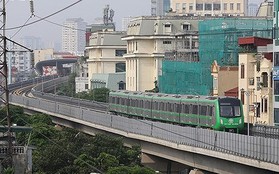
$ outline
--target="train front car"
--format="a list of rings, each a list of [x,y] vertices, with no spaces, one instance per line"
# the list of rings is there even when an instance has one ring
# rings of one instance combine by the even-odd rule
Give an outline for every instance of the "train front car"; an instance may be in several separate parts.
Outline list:
[[[218,106],[216,109],[216,125],[215,129],[228,132],[239,133],[243,130],[244,126],[244,120],[243,109],[242,104],[240,100],[236,98],[231,98],[225,97],[227,98],[219,98],[218,101]]]

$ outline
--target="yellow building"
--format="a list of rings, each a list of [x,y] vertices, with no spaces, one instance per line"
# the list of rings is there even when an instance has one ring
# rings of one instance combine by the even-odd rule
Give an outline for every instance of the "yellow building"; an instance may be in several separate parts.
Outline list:
[[[272,52],[272,40],[270,39],[254,37],[249,37],[245,38],[241,38],[237,41],[242,49],[239,55],[239,72],[238,76],[239,80],[239,98],[241,99],[244,106],[245,118],[245,122],[252,124],[258,123],[256,124],[274,125],[273,110],[273,102],[272,73],[272,69],[273,65],[272,60],[273,59]]]

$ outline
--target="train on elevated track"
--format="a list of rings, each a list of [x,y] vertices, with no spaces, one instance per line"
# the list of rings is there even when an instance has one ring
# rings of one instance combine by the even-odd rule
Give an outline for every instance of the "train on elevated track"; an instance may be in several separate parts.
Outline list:
[[[215,130],[237,133],[240,133],[244,128],[244,120],[243,109],[241,101],[237,98],[225,97],[200,96],[188,95],[180,95],[153,93],[136,92],[126,91],[113,91],[109,93],[109,112],[119,115],[123,115],[131,117],[137,117],[143,119],[148,119],[170,123],[190,126],[207,128]]]

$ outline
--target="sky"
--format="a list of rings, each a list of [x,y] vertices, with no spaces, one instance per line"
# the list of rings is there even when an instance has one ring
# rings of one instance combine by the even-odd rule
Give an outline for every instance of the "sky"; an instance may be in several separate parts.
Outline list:
[[[139,16],[143,16],[150,15],[151,4],[151,0],[81,0],[80,2],[73,6],[56,15],[49,18],[47,20],[61,24],[68,18],[83,18],[86,23],[91,24],[95,23],[95,19],[103,16],[103,9],[107,4],[115,11],[114,20],[117,29],[121,31],[122,18],[132,16],[132,17]],[[30,4],[29,0],[6,0],[7,4],[6,8],[7,16],[7,23],[6,27],[7,29],[6,36],[18,42],[20,41],[19,39],[24,36],[31,36],[40,37],[47,46],[50,43],[61,42],[62,27],[43,21],[22,28],[21,30],[17,29],[13,30],[9,30],[9,28],[17,27],[23,25],[28,19],[27,23],[35,21],[40,18],[34,17],[29,19],[31,14],[30,9]],[[40,17],[44,17],[51,14],[72,4],[79,0],[34,0],[34,14]],[[249,3],[259,3],[264,0],[249,0]]]
[[[121,30],[122,18],[132,16],[143,16],[150,15],[151,0],[82,0],[75,5],[56,15],[48,18],[48,20],[56,23],[63,24],[67,18],[83,18],[86,23],[91,24],[95,23],[95,19],[103,16],[103,9],[106,5],[110,5],[110,9],[112,9],[115,11],[114,18],[114,22],[116,22],[116,28]],[[61,42],[62,27],[43,21],[24,27],[19,31],[19,29],[9,30],[11,28],[23,25],[29,18],[28,23],[35,21],[39,19],[38,17],[33,17],[29,20],[31,14],[30,9],[30,4],[29,0],[6,0],[7,3],[6,8],[7,17],[6,32],[6,37],[12,37],[12,39],[18,42],[21,37],[26,36],[33,36],[40,37],[45,43],[54,42]],[[34,0],[34,14],[40,17],[44,17],[62,9],[78,1],[79,0]],[[16,32],[17,34],[13,36]]]

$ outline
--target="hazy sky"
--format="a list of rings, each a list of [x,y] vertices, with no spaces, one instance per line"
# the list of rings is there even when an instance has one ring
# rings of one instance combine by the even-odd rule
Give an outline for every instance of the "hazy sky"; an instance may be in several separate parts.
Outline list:
[[[88,24],[94,23],[96,18],[103,16],[103,9],[105,5],[109,4],[111,9],[115,10],[114,22],[116,22],[117,29],[121,29],[121,21],[123,17],[133,16],[137,16],[150,15],[151,0],[82,0],[82,1],[66,10],[52,17],[48,18],[48,20],[58,23],[63,24],[66,18],[76,18],[80,17],[84,19]],[[21,37],[26,36],[34,36],[42,38],[45,43],[52,42],[61,42],[62,27],[54,25],[44,21],[42,21],[35,24],[22,28],[12,39],[16,41]],[[30,9],[29,0],[6,0],[7,4],[6,8],[7,16],[7,24],[6,28],[10,28],[20,26],[24,24],[27,21],[31,14]],[[61,9],[79,0],[34,0],[34,14],[40,17],[44,17]],[[7,36],[10,37],[14,35],[18,30],[7,30]],[[259,3],[264,0],[249,0],[250,3]],[[40,19],[36,17],[32,17],[27,23]]]
[[[48,20],[58,23],[63,24],[66,18],[76,18],[80,17],[84,19],[84,21],[90,24],[94,23],[96,18],[103,16],[103,9],[105,5],[109,4],[111,9],[115,10],[114,21],[116,23],[117,29],[121,29],[121,21],[123,17],[133,16],[137,16],[150,15],[150,11],[151,1],[149,0],[82,0],[82,1],[66,10],[52,17],[48,18]],[[62,27],[54,25],[44,21],[42,21],[35,24],[22,28],[22,30],[11,39],[18,41],[18,38],[25,36],[32,36],[41,37],[46,43],[53,41],[57,42],[61,42]],[[20,26],[24,24],[27,21],[31,14],[30,9],[29,0],[5,0],[8,2],[6,7],[7,17],[7,24],[6,29],[10,28]],[[34,0],[34,14],[40,17],[43,17],[55,12],[79,0]],[[7,36],[10,37],[14,35],[18,30],[7,30]],[[27,23],[40,19],[36,17],[32,17]]]

